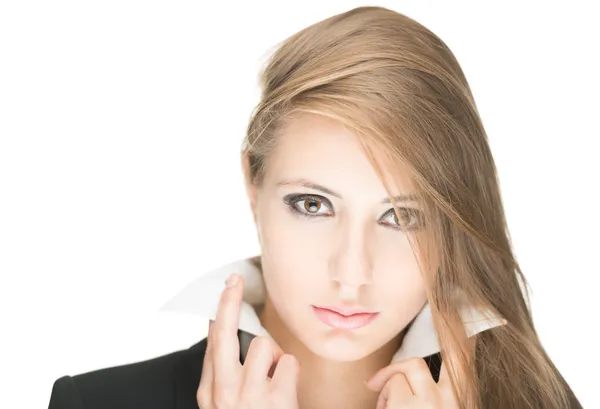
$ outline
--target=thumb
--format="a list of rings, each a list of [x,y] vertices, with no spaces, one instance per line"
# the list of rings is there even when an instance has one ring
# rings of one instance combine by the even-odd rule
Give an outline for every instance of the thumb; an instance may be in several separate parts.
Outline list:
[[[271,384],[274,389],[282,391],[285,395],[296,397],[299,378],[300,365],[296,358],[292,355],[288,354],[284,354],[279,360],[275,369]]]

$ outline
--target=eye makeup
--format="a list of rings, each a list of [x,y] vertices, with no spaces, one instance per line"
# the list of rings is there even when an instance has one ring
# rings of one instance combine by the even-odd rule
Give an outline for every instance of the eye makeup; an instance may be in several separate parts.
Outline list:
[[[311,218],[327,216],[332,216],[334,215],[332,203],[326,198],[320,195],[308,194],[288,194],[283,199],[284,202],[294,214]],[[317,211],[324,205],[331,210],[327,214],[319,213],[311,213],[311,208]],[[302,202],[302,207],[297,205]]]
[[[407,216],[411,218],[408,225],[400,224],[397,216],[393,208],[389,209],[386,213],[383,214],[379,220],[379,223],[387,227],[397,230],[403,230],[403,231],[420,229],[423,225],[423,219],[422,212],[418,209],[407,207],[402,207],[398,206],[400,217]],[[384,223],[383,221],[387,219],[391,219],[391,223]]]
[[[336,216],[331,202],[326,197],[314,194],[289,194],[283,197],[283,201],[291,212],[295,215],[311,219],[315,219],[321,217],[329,217]],[[378,219],[378,223],[383,226],[396,230],[404,231],[415,230],[421,228],[423,219],[421,210],[409,207],[398,207],[401,219],[406,216],[410,218],[408,225],[400,225],[398,218],[393,208],[388,210]],[[328,210],[324,212],[318,212],[324,208]]]

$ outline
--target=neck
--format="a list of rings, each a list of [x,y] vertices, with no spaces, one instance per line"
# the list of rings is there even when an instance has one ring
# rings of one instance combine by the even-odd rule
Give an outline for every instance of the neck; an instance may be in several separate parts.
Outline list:
[[[388,365],[401,343],[403,334],[399,335],[371,354],[358,361],[342,362],[329,360],[313,353],[290,332],[281,320],[268,297],[259,317],[262,325],[269,333],[285,353],[294,355],[300,363],[301,367],[298,391],[299,407],[303,409],[316,409],[338,407],[353,409],[375,408],[378,394],[369,390],[363,383],[371,376],[380,369]]]

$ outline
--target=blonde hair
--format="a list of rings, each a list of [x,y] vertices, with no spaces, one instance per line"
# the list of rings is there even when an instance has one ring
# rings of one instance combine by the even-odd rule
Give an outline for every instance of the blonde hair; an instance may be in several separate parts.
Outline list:
[[[376,170],[382,175],[382,167],[397,173],[401,165],[408,168],[425,216],[426,234],[414,236],[427,284],[428,298],[442,349],[441,354],[448,368],[455,394],[464,408],[561,409],[580,406],[540,343],[525,296],[526,281],[514,255],[506,222],[494,160],[468,83],[454,55],[442,40],[422,25],[402,14],[380,7],[360,7],[313,24],[285,40],[272,55],[261,76],[262,97],[249,122],[243,152],[249,157],[251,182],[260,184],[267,170],[269,155],[276,147],[278,133],[288,118],[297,113],[313,113],[336,119],[354,132]],[[473,305],[485,308],[506,319],[507,325],[491,329],[477,335],[475,345],[471,347],[460,316],[461,300],[456,289]],[[375,152],[385,155],[387,161],[375,160]]]

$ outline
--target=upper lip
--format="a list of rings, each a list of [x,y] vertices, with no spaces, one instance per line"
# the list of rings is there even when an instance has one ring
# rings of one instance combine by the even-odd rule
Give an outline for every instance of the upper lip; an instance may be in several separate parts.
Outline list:
[[[371,311],[364,308],[352,308],[340,306],[324,306],[314,305],[314,307],[322,309],[326,309],[337,313],[341,315],[348,316],[359,314],[373,314],[377,311]]]

